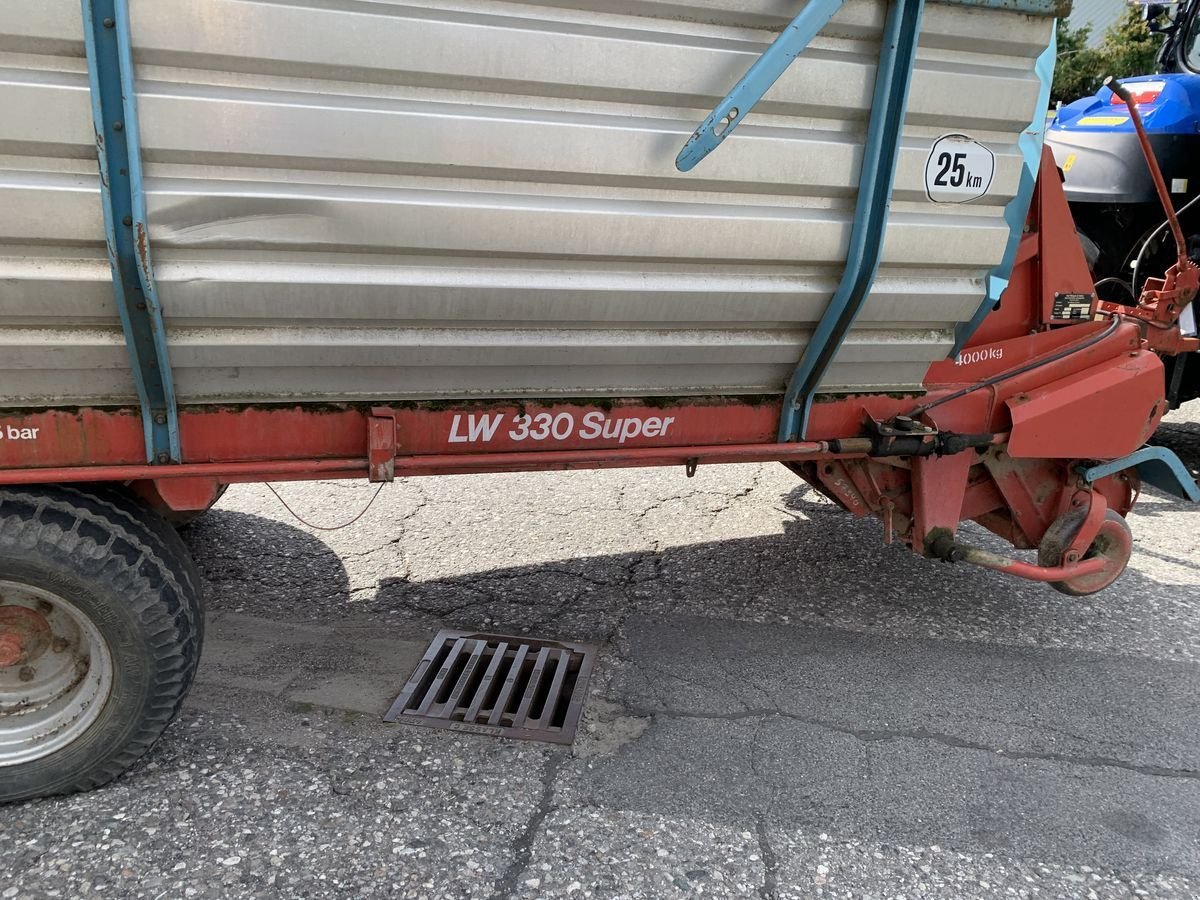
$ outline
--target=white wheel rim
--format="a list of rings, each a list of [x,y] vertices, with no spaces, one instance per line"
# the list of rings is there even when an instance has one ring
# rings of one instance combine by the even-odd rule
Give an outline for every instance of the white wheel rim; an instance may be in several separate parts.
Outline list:
[[[0,768],[22,764],[54,754],[73,743],[96,721],[111,693],[113,677],[112,653],[94,623],[74,604],[47,590],[23,583],[0,580],[0,609],[17,605],[38,613],[49,627],[50,644],[41,648],[35,657],[17,664],[0,667]]]

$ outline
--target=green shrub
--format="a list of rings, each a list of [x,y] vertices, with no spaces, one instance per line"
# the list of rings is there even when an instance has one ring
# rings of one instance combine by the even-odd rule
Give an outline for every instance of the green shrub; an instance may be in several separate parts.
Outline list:
[[[1057,59],[1050,101],[1067,103],[1095,93],[1106,76],[1124,77],[1151,74],[1155,71],[1155,58],[1162,41],[1162,35],[1152,33],[1141,17],[1140,7],[1131,6],[1105,32],[1101,44],[1093,49],[1086,45],[1091,32],[1088,27],[1072,30],[1061,18],[1057,25]]]

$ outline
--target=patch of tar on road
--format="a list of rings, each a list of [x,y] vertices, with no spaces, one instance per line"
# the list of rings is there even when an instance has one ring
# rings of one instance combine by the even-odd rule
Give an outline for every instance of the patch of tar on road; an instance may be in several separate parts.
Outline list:
[[[587,706],[580,724],[580,730],[573,748],[574,755],[579,758],[611,755],[641,737],[650,725],[652,719],[648,716],[628,715],[621,706],[594,696]]]

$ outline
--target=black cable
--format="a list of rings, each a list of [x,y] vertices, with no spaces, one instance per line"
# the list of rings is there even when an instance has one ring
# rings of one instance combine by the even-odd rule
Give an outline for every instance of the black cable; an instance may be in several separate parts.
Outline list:
[[[266,486],[289,513],[302,524],[319,531],[335,531],[343,529],[355,523],[365,515],[379,496],[384,486],[384,482],[380,482],[378,487],[365,506],[350,520],[341,524],[330,526],[317,525],[300,516],[287,502],[273,485],[268,482],[264,482]]]
[[[1093,285],[1097,289],[1102,286],[1111,283],[1115,283],[1121,286],[1136,303],[1137,298],[1130,283],[1114,276],[1109,276],[1098,281]]]
[[[1151,233],[1142,244],[1138,254],[1132,266],[1132,272],[1131,287],[1136,290],[1139,271],[1146,252],[1151,242],[1155,240],[1160,233],[1170,225],[1169,217]],[[1176,220],[1200,199],[1200,193],[1175,211]]]
[[[1075,344],[1069,345],[1047,356],[1036,359],[1016,369],[992,377],[917,408],[907,415],[913,418],[931,409],[962,397],[981,389],[1000,383],[1061,359],[1092,346],[1112,335],[1123,321],[1119,315],[1113,314],[1113,322],[1101,332]]]

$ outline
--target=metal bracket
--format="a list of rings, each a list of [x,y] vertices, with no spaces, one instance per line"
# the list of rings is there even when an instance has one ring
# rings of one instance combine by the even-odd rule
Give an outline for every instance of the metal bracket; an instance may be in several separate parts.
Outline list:
[[[393,482],[395,475],[395,458],[397,450],[395,411],[385,408],[372,408],[368,423],[368,477],[370,482]]]
[[[165,327],[155,285],[150,250],[133,70],[128,0],[81,0],[87,61],[107,247],[117,309],[121,321],[142,413],[147,456],[151,463],[181,462],[177,407],[167,349]]]
[[[845,0],[810,0],[801,13],[793,20],[693,134],[677,156],[676,167],[683,172],[688,172],[720,145],[734,130],[841,7]]]
[[[1133,467],[1142,481],[1176,497],[1194,502],[1200,502],[1200,489],[1186,467],[1174,452],[1165,447],[1146,446],[1127,456],[1110,462],[1090,467],[1080,467],[1079,471],[1087,483],[1091,484],[1103,478]]]
[[[1096,491],[1086,491],[1080,490],[1072,497],[1071,504],[1082,510],[1086,504],[1086,510],[1079,519],[1080,524],[1063,555],[1063,563],[1070,564],[1077,562],[1085,556],[1104,523],[1108,505],[1104,495]]]

